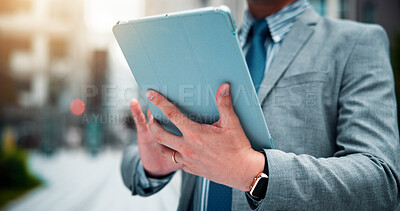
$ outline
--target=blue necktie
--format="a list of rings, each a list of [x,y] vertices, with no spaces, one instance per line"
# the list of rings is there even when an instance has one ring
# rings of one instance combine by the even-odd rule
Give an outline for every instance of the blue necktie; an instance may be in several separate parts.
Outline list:
[[[209,189],[207,207],[207,211],[220,211],[231,210],[232,198],[232,188],[231,188],[227,186],[210,181],[209,184]]]
[[[246,57],[247,64],[252,78],[255,89],[258,90],[263,79],[266,66],[266,50],[264,45],[266,40],[269,36],[269,32],[267,23],[265,19],[259,19],[254,22],[252,27],[250,45]]]

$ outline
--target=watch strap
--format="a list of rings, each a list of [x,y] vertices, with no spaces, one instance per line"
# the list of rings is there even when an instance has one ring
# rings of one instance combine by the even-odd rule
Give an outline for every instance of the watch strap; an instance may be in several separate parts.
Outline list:
[[[251,186],[250,187],[249,195],[253,197],[254,199],[259,200],[265,198],[268,186],[269,175],[268,162],[265,151],[263,150],[259,151],[264,154],[265,159],[265,163],[263,172],[259,173],[253,180],[253,182]]]

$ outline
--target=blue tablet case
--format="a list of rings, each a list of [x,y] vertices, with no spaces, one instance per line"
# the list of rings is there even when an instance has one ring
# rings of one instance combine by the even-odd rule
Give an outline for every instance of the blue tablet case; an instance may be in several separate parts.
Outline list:
[[[213,7],[149,17],[124,22],[120,21],[114,26],[113,32],[143,95],[149,89],[156,90],[165,96],[172,102],[187,116],[194,121],[205,124],[211,124],[220,119],[215,99],[216,92],[219,86],[226,82],[230,83],[234,109],[253,148],[258,151],[264,148],[274,148],[274,144],[266,124],[241,48],[239,44],[234,21],[229,10],[226,6],[215,8]],[[181,135],[180,131],[165,117],[161,111],[146,98],[146,100],[153,115],[165,129],[176,134]]]

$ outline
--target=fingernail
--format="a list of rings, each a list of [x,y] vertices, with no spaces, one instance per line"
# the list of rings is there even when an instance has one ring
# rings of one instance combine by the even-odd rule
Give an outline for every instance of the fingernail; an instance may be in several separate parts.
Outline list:
[[[148,91],[146,92],[146,96],[149,100],[153,100],[154,98],[154,93],[153,95],[152,91]]]
[[[139,102],[135,99],[132,99],[130,104],[132,105],[130,106],[133,106],[137,104]]]
[[[221,96],[224,97],[228,96],[230,92],[230,88],[228,84],[227,87],[221,92]]]

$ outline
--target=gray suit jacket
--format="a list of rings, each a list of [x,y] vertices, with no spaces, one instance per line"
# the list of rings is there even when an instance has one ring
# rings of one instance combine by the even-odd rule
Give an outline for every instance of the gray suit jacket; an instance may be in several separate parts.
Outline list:
[[[270,178],[266,197],[256,209],[263,210],[386,210],[395,209],[400,199],[399,189],[400,179],[400,152],[393,75],[389,59],[387,34],[380,26],[363,24],[321,17],[311,8],[301,15],[283,42],[281,48],[263,82],[258,95],[268,125],[276,144],[277,150],[266,149]],[[122,165],[122,173],[125,184],[136,194],[144,196],[152,194],[158,191],[147,192],[139,187],[135,171],[139,158],[136,147],[126,150]],[[183,172],[182,191],[178,210],[189,210],[197,177]],[[232,195],[232,210],[250,210],[244,192],[234,189]]]

